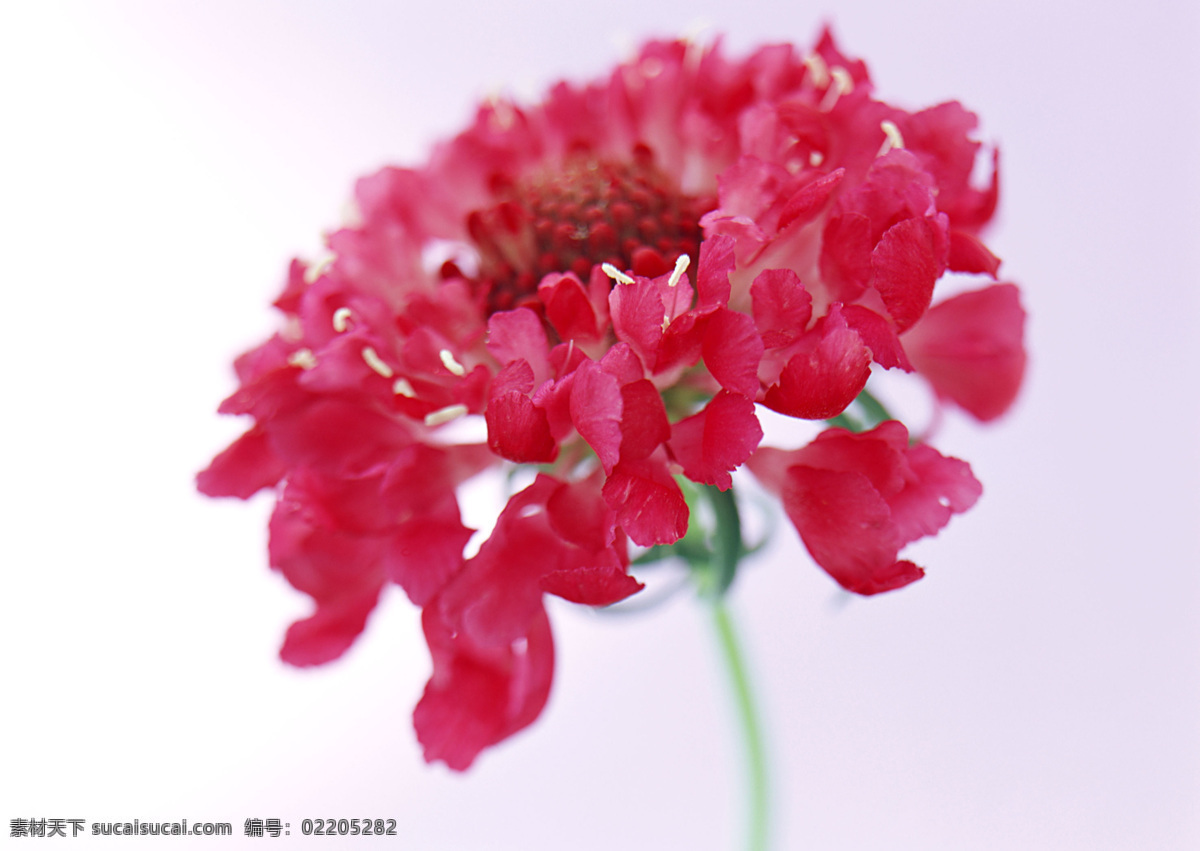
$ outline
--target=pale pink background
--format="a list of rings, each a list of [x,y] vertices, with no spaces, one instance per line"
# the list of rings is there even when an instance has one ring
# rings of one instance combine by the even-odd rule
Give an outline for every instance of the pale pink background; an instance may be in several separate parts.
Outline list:
[[[913,556],[930,569],[923,583],[877,600],[843,600],[785,527],[770,555],[747,568],[733,594],[768,724],[779,849],[1184,849],[1200,847],[1200,466],[1196,368],[1200,29],[1195,3],[963,2],[602,2],[240,3],[7,3],[0,12],[0,232],[4,298],[1,637],[4,733],[0,762],[0,819],[51,818],[232,821],[237,839],[174,840],[194,847],[238,846],[244,819],[278,817],[292,824],[290,847],[368,847],[376,841],[300,838],[301,818],[397,818],[405,849],[734,849],[741,840],[741,765],[728,698],[703,610],[686,596],[648,616],[617,618],[553,606],[559,661],[553,699],[539,723],[459,776],[422,764],[408,720],[429,670],[414,611],[397,591],[387,598],[363,639],[341,663],[306,673],[282,667],[274,656],[284,628],[307,604],[265,568],[266,501],[215,504],[192,493],[191,476],[241,428],[213,413],[232,385],[227,360],[274,328],[268,307],[290,255],[316,251],[321,229],[336,224],[354,178],[386,162],[416,162],[434,139],[458,129],[479,97],[503,89],[530,97],[555,78],[598,74],[643,36],[720,29],[738,52],[765,39],[811,44],[821,20],[832,20],[847,52],[867,58],[882,95],[914,108],[957,97],[983,116],[982,137],[1003,145],[1004,197],[993,244],[1025,291],[1032,359],[1027,390],[1009,418],[990,430],[950,417],[939,447],[968,459],[987,488],[983,501]],[[478,520],[494,509],[484,488],[470,500]]]

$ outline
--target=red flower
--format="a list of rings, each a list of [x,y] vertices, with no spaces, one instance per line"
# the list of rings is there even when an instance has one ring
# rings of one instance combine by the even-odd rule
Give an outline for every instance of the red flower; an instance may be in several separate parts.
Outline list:
[[[887,423],[868,436],[829,431],[806,449],[781,456],[762,448],[756,404],[808,420],[835,417],[861,393],[875,365],[926,372],[937,392],[987,419],[1009,404],[1021,379],[1020,309],[1012,289],[929,308],[935,284],[947,269],[995,275],[998,262],[977,236],[995,206],[996,183],[978,190],[968,182],[979,144],[968,139],[975,117],[955,103],[912,114],[873,100],[865,65],[842,55],[827,33],[803,60],[790,46],[766,46],[740,62],[688,42],[652,42],[606,78],[581,87],[559,83],[537,107],[493,100],[419,169],[385,168],[357,184],[358,221],[328,236],[329,262],[293,265],[276,307],[285,315],[282,331],[235,363],[240,385],[220,411],[252,416],[254,425],[197,477],[204,494],[243,497],[274,487],[278,501],[271,523],[270,563],[316,604],[314,613],[290,628],[281,655],[295,665],[336,659],[356,639],[385,584],[396,583],[420,607],[435,670],[414,718],[427,757],[458,769],[538,716],[549,693],[554,654],[543,594],[601,607],[636,593],[628,546],[672,545],[686,533],[690,514],[676,477],[727,491],[742,465],[785,464],[776,487],[815,559],[850,589],[869,594],[911,581],[920,571],[894,557],[901,546],[974,502],[965,465],[922,447],[906,448],[903,426]],[[511,498],[490,535],[470,558],[455,490],[479,471],[504,462],[545,465],[532,484]],[[462,417],[483,417],[487,443],[456,444],[443,426]]]

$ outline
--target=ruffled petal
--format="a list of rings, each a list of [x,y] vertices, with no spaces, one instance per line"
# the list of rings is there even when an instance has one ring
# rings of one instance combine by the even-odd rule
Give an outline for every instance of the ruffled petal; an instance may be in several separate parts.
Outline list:
[[[960,294],[935,305],[903,338],[904,346],[918,372],[930,381],[939,397],[952,401],[981,421],[992,421],[1008,410],[1020,390],[1026,366],[1024,342],[1025,311],[1021,307],[1019,289],[1011,284],[997,284],[980,290]]]
[[[669,472],[665,459],[660,452],[646,459],[635,461],[621,461],[609,476],[603,488],[603,494],[607,504],[616,511],[618,523],[635,543],[641,546],[651,546],[675,543],[687,532],[688,510],[682,494]]]
[[[496,744],[532,723],[540,714],[548,698],[553,675],[554,649],[548,618],[540,605],[522,634],[503,646],[482,646],[463,633],[454,631],[439,617],[437,606],[428,606],[423,613],[422,624],[433,661],[433,673],[413,714],[413,724],[427,762],[441,761],[455,771],[466,771],[483,749]]]
[[[757,276],[751,287],[754,320],[766,348],[773,349],[790,345],[803,335],[812,317],[812,297],[805,289],[798,276],[790,269],[764,270]]]
[[[747,398],[723,390],[709,402],[702,411],[672,426],[670,448],[673,456],[683,467],[685,475],[694,481],[715,486],[724,491],[733,486],[730,473],[746,461],[762,439],[763,433],[755,412],[754,403]]]
[[[887,504],[864,475],[795,465],[788,470],[783,495],[785,510],[813,559],[846,589],[860,594],[869,595],[901,587],[922,577],[923,571],[907,562],[898,562],[896,556],[902,543]]]
[[[212,497],[231,496],[245,500],[260,490],[271,487],[278,483],[286,472],[286,464],[272,451],[265,430],[256,425],[247,431],[226,449],[215,457],[208,467],[196,476],[197,488],[206,495]]]
[[[860,393],[870,376],[871,351],[866,347],[856,331],[850,329],[836,304],[794,348],[776,383],[767,389],[762,401],[769,408],[794,417],[809,419],[827,419],[841,413]]]
[[[499,394],[491,399],[485,412],[485,419],[488,431],[488,446],[499,456],[518,463],[549,463],[554,461],[558,454],[558,445],[551,431],[546,412],[535,404],[530,398],[515,390]]]
[[[748,315],[719,307],[709,318],[705,328],[701,351],[705,364],[712,375],[725,390],[751,398],[758,394],[760,387],[758,376],[759,365],[763,355],[764,347],[753,319]]]

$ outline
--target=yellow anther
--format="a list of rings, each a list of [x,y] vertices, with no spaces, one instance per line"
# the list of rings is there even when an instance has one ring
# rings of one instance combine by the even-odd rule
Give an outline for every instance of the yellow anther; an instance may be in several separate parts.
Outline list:
[[[396,379],[393,385],[393,394],[403,396],[409,398],[415,398],[416,394],[414,389],[408,380],[402,377]]]
[[[334,313],[332,319],[332,324],[335,332],[342,333],[347,330],[349,321],[352,317],[352,311],[347,307],[340,307]]]

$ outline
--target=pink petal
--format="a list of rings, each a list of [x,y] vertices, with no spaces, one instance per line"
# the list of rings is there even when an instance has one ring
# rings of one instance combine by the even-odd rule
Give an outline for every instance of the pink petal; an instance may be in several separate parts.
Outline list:
[[[877,313],[861,305],[854,304],[842,306],[842,313],[849,327],[856,331],[870,350],[875,362],[886,368],[899,368],[911,373],[913,368],[899,339],[894,325]]]
[[[320,398],[306,405],[275,417],[266,425],[273,451],[291,467],[307,467],[332,476],[359,476],[368,469],[388,463],[398,451],[413,442],[410,431],[399,421],[363,405],[337,399]]]
[[[929,306],[935,283],[946,268],[948,240],[944,214],[938,222],[923,218],[911,218],[894,225],[885,232],[871,256],[872,284],[882,297],[889,313],[900,331],[907,329],[917,321]]]
[[[948,268],[953,271],[971,273],[983,273],[995,278],[1001,263],[1000,259],[990,251],[984,243],[976,237],[959,230],[950,230],[950,242],[948,260]]]
[[[541,320],[531,309],[520,308],[515,310],[493,314],[488,321],[487,349],[503,366],[517,360],[525,360],[533,369],[536,385],[551,376],[547,358],[548,344]]]
[[[377,602],[380,586],[375,586],[360,593],[343,595],[334,600],[319,602],[316,612],[309,617],[295,622],[288,628],[279,657],[286,663],[301,667],[324,664],[340,657],[351,645],[364,628],[368,617]]]
[[[842,180],[846,172],[845,168],[839,168],[806,184],[794,193],[786,202],[780,214],[778,227],[781,231],[792,225],[802,226],[811,222],[819,215]]]
[[[709,402],[701,412],[675,424],[672,429],[670,449],[677,461],[683,466],[685,475],[699,483],[717,486],[721,491],[728,490],[732,485],[730,473],[747,460],[762,439],[763,433],[755,412],[754,402],[742,396],[723,391]]]
[[[842,472],[854,472],[866,476],[876,490],[887,500],[905,487],[909,477],[909,468],[905,456],[909,441],[908,429],[899,421],[885,421],[869,431],[858,433],[839,428],[827,428],[806,446],[794,452],[792,463]]]
[[[610,548],[616,538],[615,513],[604,500],[601,491],[602,478],[595,474],[585,479],[571,482],[561,482],[550,494],[546,502],[547,518],[552,529],[565,541],[591,552],[596,552]]]
[[[901,587],[922,577],[924,571],[908,562],[897,562],[897,555],[901,542],[887,505],[865,476],[857,473],[825,470],[795,465],[788,470],[783,496],[785,510],[814,560],[846,589],[860,594],[869,595]]]
[[[524,635],[531,620],[542,608],[541,578],[566,566],[571,546],[552,530],[546,512],[546,501],[560,484],[552,478],[540,474],[532,485],[510,498],[488,539],[442,591],[438,602],[448,625],[469,635],[473,642],[486,646],[504,646]]]
[[[576,371],[570,399],[570,415],[575,427],[596,453],[606,472],[610,472],[619,459],[622,436],[621,423],[623,406],[621,389],[616,379],[592,361],[583,364]]]
[[[257,425],[250,429],[214,458],[208,467],[196,475],[197,488],[203,493],[211,497],[232,496],[242,499],[247,499],[259,490],[274,486],[286,472],[286,465],[272,451],[265,431]]]
[[[652,382],[645,378],[621,387],[622,408],[623,412],[620,422],[621,436],[620,457],[629,460],[639,460],[648,456],[671,437],[671,428],[661,396]]]
[[[715,236],[704,240],[701,245],[697,277],[698,307],[727,305],[730,294],[729,274],[733,271],[735,261],[734,254],[735,240],[728,236]]]
[[[805,289],[798,276],[791,269],[769,269],[760,273],[751,286],[752,308],[755,323],[762,337],[764,346],[769,349],[787,346],[802,336],[812,317],[812,297]]]
[[[618,564],[599,564],[573,567],[548,574],[541,579],[542,590],[573,603],[598,607],[608,606],[627,598],[643,588],[643,584],[625,572],[624,567]]]
[[[652,369],[655,363],[657,349],[663,333],[664,307],[658,286],[648,279],[638,279],[632,284],[615,284],[609,295],[609,305],[614,331],[618,339],[629,344],[646,368]]]
[[[296,623],[289,631],[281,652],[284,661],[298,665],[320,664],[338,657],[351,645],[363,628],[385,579],[381,565],[383,540],[377,536],[355,534],[333,525],[321,509],[311,488],[320,481],[310,476],[311,481],[301,484],[296,480],[290,480],[274,510],[269,525],[269,552],[271,565],[282,572],[291,585],[313,598],[317,610],[313,615]]]
[[[452,770],[465,771],[483,749],[496,744],[532,723],[544,708],[551,686],[555,655],[548,618],[540,605],[524,634],[503,647],[482,647],[462,633],[455,634],[438,616],[436,606],[428,606],[421,619],[433,662],[433,673],[413,714],[413,724],[427,762],[443,761]]]
[[[674,543],[686,533],[688,516],[687,505],[677,485],[671,477],[664,458],[660,455],[637,461],[622,461],[608,478],[603,489],[604,500],[617,512],[618,523],[635,543],[646,546]]]
[[[558,446],[551,432],[545,411],[535,405],[530,398],[516,391],[508,391],[492,398],[485,412],[485,419],[488,431],[488,446],[499,456],[518,463],[548,463],[554,461],[558,453]]]
[[[964,512],[975,504],[982,492],[982,487],[966,462],[942,455],[928,445],[918,444],[906,450],[906,460],[910,466],[912,479],[901,492],[889,498],[893,519],[897,526],[902,544],[935,534],[948,523],[953,514]]]
[[[538,296],[545,308],[547,318],[563,341],[575,339],[585,342],[592,342],[602,338],[602,332],[595,309],[584,286],[573,273],[547,275],[538,286]]]
[[[416,515],[401,523],[388,541],[383,563],[389,578],[404,589],[410,600],[417,606],[424,606],[463,565],[463,550],[474,531],[460,523],[457,500],[451,497],[439,509]]]
[[[763,399],[766,406],[787,415],[808,419],[827,419],[840,413],[854,400],[865,385],[870,373],[871,353],[857,333],[849,327],[836,304],[800,342],[779,377],[779,382],[768,389]]]
[[[753,399],[760,390],[758,371],[765,347],[752,319],[749,315],[719,307],[710,317],[703,337],[702,352],[705,363],[713,377],[727,390]]]
[[[957,295],[931,308],[917,325],[904,336],[904,345],[916,370],[928,379],[939,396],[952,401],[982,421],[992,420],[1003,414],[1015,400],[1021,386],[1026,366],[1026,355],[1023,342],[1025,317],[1017,287],[1011,284],[997,284],[984,289]]]

